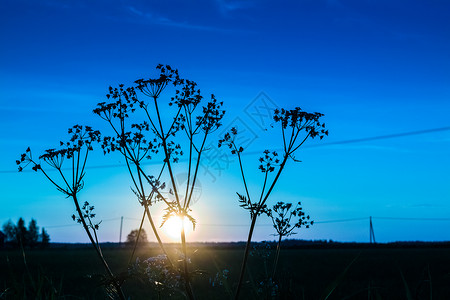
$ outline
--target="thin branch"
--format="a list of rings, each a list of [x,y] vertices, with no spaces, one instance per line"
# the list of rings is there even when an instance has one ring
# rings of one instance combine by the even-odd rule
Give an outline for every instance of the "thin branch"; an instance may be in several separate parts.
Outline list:
[[[198,150],[198,155],[195,168],[193,181],[191,187],[188,200],[184,208],[185,209],[187,209],[189,206],[192,198],[193,192],[196,182],[198,171],[200,165],[201,157],[208,134],[208,132],[205,132],[204,139],[203,139],[201,147],[199,151]]]

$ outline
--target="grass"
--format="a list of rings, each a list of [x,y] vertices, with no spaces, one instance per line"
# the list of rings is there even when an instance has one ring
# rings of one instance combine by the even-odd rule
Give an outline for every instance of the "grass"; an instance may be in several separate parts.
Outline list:
[[[319,299],[334,285],[334,289],[328,299],[368,299],[369,295],[375,299],[409,299],[450,299],[450,249],[442,248],[393,248],[361,249],[349,248],[347,249],[282,249],[279,262],[279,291],[284,298],[309,299]],[[100,285],[102,266],[91,248],[62,248],[55,249],[26,251],[27,265],[33,278],[54,285],[66,299],[101,299],[105,297],[104,290]],[[199,299],[231,299],[238,280],[243,248],[199,246],[188,250],[192,253],[192,269],[203,270],[202,274],[194,277],[193,288]],[[0,256],[0,295],[5,290],[19,284],[26,284],[28,279],[24,278],[26,272],[21,251],[1,250]],[[246,299],[258,298],[259,283],[264,280],[264,262],[262,257],[251,256],[249,260],[247,281],[243,285],[242,295]],[[131,299],[141,299],[150,294],[157,300],[158,296],[147,283],[133,278],[124,284],[124,290]],[[105,248],[104,255],[110,262],[111,269],[116,273],[124,271],[131,249]],[[142,259],[159,254],[159,248],[139,248],[136,255]],[[229,271],[229,278],[216,281],[212,286],[217,273],[221,274],[224,269]],[[16,299],[10,295],[2,298],[9,299]],[[169,247],[169,254],[176,250]],[[184,299],[180,294],[174,298]],[[273,253],[268,262],[272,263]]]

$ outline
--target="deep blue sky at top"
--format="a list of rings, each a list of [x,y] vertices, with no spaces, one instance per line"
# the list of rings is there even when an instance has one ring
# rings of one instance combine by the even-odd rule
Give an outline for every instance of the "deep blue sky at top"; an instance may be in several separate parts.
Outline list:
[[[324,143],[450,126],[450,3],[446,1],[255,1],[49,1],[0,0],[0,109],[1,199],[0,222],[35,217],[40,225],[48,226],[55,241],[67,241],[67,235],[83,241],[79,227],[57,227],[71,222],[72,206],[36,174],[16,174],[14,161],[27,146],[41,150],[57,145],[67,128],[75,123],[105,126],[91,112],[95,104],[102,101],[109,85],[130,84],[138,78],[151,76],[157,63],[169,64],[179,69],[182,75],[198,82],[205,95],[212,93],[225,102],[228,114],[223,123],[228,124],[263,90],[278,106],[289,107],[300,106],[307,110],[324,112],[330,135]],[[411,217],[448,217],[450,195],[450,141],[449,130],[392,139],[305,149],[300,156],[302,163],[290,165],[273,200],[301,201],[316,221],[374,216]],[[237,205],[234,193],[243,189],[233,166],[214,183],[204,176],[202,198],[197,205],[200,222],[202,213],[211,217],[203,223],[231,223],[246,224],[249,218]],[[139,206],[134,202],[125,205],[114,196],[131,194],[124,168],[93,169],[91,181],[86,183],[86,197],[97,198],[98,213],[104,220],[121,217],[139,218]],[[449,222],[391,222],[379,220],[377,229],[381,240],[421,239],[428,240],[448,240]],[[346,240],[365,240],[368,231],[366,221],[359,223],[318,224],[298,237]],[[244,239],[241,227],[224,226],[222,233],[217,227],[199,228],[197,239],[224,240]],[[262,151],[266,147],[279,147],[271,138],[261,136],[251,150]],[[103,229],[104,240],[116,240],[118,224],[114,223]],[[258,239],[270,238],[270,227],[261,227]],[[91,162],[94,166],[121,162],[118,158],[112,162],[105,159]],[[110,185],[125,187],[121,190],[106,189]],[[254,174],[255,190],[260,179]],[[256,160],[257,156],[248,155],[248,160]],[[213,196],[219,190],[221,197]]]

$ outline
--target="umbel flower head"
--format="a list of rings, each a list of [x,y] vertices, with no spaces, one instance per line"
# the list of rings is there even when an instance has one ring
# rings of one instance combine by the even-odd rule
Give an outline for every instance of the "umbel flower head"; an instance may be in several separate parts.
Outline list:
[[[45,150],[44,154],[40,155],[39,159],[44,161],[52,167],[60,169],[65,158],[69,159],[73,157],[74,153],[79,152],[84,146],[87,151],[93,150],[92,144],[100,141],[100,132],[97,130],[93,130],[91,126],[74,125],[73,127],[68,129],[68,133],[71,135],[69,141],[65,142],[60,142],[61,149],[58,150],[53,148]],[[21,154],[20,160],[16,160],[16,164],[19,166],[19,172],[30,163],[33,164],[32,170],[36,171],[42,168],[41,166],[33,160],[30,147],[28,147],[25,153]]]
[[[313,113],[309,113],[304,111],[299,107],[295,108],[290,110],[282,109],[277,109],[275,110],[273,118],[275,122],[280,122],[283,129],[285,129],[288,127],[296,128],[298,130],[306,130],[312,138],[317,136],[321,139],[326,135],[328,135],[328,130],[325,130],[325,124],[320,122],[320,118],[324,115],[317,112]]]
[[[295,208],[292,211],[292,203],[285,203],[281,201],[275,204],[272,209],[268,210],[267,215],[272,219],[273,225],[276,231],[278,236],[289,236],[295,234],[294,229],[303,227],[308,228],[315,223],[311,219],[310,221],[310,216],[305,214],[302,209],[301,202],[298,202]],[[297,221],[293,220],[296,223],[291,223],[291,219],[297,219]]]
[[[172,69],[169,65],[165,65],[159,64],[156,68],[160,70],[160,74],[159,78],[141,79],[136,80],[137,88],[144,94],[154,99],[158,98],[161,93],[167,85],[171,82],[176,85],[183,81],[179,77],[177,69]]]

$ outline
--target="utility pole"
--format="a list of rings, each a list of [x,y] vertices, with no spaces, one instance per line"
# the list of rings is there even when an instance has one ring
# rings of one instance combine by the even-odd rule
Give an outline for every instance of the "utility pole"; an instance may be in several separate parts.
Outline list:
[[[121,244],[122,231],[123,223],[123,215],[121,218],[120,228],[119,243],[119,247]]]
[[[370,216],[370,230],[369,228],[370,241],[371,245],[372,243],[376,243],[375,238],[373,226],[372,220],[372,216]]]

